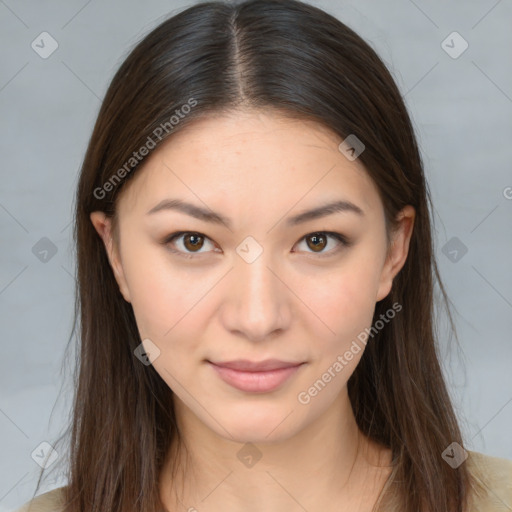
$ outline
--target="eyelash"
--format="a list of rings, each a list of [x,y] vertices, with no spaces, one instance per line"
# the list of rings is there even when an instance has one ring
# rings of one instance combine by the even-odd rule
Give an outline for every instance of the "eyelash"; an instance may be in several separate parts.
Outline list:
[[[339,252],[342,247],[349,248],[353,243],[345,236],[340,233],[328,231],[314,231],[303,236],[298,242],[300,242],[312,235],[325,235],[333,238],[340,242],[340,246],[325,253],[315,253],[313,252],[309,253],[319,257],[329,257]],[[181,256],[187,259],[192,259],[203,253],[185,253],[182,251],[174,249],[169,246],[173,241],[183,235],[190,234],[197,235],[211,241],[210,238],[202,233],[194,231],[178,231],[167,236],[162,242],[163,245],[167,246],[168,250]]]

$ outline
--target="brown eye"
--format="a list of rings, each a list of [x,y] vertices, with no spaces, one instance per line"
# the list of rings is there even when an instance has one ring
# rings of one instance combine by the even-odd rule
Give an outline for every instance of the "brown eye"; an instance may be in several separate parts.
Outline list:
[[[307,247],[303,252],[311,254],[314,253],[320,257],[327,256],[332,256],[336,254],[344,248],[347,248],[351,246],[353,242],[343,235],[335,232],[324,231],[322,232],[315,232],[304,236],[300,241],[301,243],[305,243]],[[326,248],[326,247],[331,245],[331,241],[334,241],[334,247]]]
[[[200,233],[194,232],[182,232],[177,232],[170,235],[164,239],[162,243],[167,246],[168,250],[181,256],[188,258],[195,257],[196,253],[198,255],[213,251],[208,251],[208,244],[212,245],[209,249],[214,248],[214,245],[208,237]],[[205,248],[206,246],[206,250],[201,250]]]
[[[162,242],[170,251],[186,258],[193,258],[205,253],[211,252],[218,253],[219,251],[209,237],[197,232],[188,232],[180,231],[172,234],[165,238]],[[315,232],[304,236],[299,242],[307,244],[307,249],[300,252],[314,253],[320,256],[333,256],[343,249],[351,246],[353,242],[343,235],[335,232],[324,231],[322,232]],[[333,240],[335,242],[334,247],[325,250]],[[210,244],[213,251],[208,249],[208,244]],[[201,250],[206,247],[206,250]]]
[[[312,249],[315,252],[320,252],[324,249],[327,244],[327,237],[320,233],[315,233],[306,237],[308,247]]]
[[[192,251],[192,252],[203,247],[204,239],[201,235],[194,233],[190,233],[192,234],[187,234],[183,236],[183,243],[186,249]]]

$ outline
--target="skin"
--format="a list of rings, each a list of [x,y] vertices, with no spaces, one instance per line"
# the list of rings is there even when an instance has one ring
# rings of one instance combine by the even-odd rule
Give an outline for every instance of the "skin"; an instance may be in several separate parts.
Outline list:
[[[172,447],[159,481],[162,501],[170,511],[342,511],[369,511],[389,474],[391,458],[390,451],[369,441],[357,428],[346,386],[364,351],[364,347],[307,405],[298,401],[299,392],[308,390],[365,329],[371,327],[375,304],[389,294],[393,279],[405,263],[414,222],[414,209],[409,205],[399,214],[400,226],[387,246],[383,206],[375,186],[359,160],[350,161],[337,149],[342,138],[312,121],[291,120],[274,113],[251,110],[203,118],[177,133],[147,158],[144,165],[122,191],[118,207],[120,243],[112,242],[111,222],[100,210],[91,214],[92,223],[103,240],[122,296],[132,304],[142,341],[148,337],[161,351],[152,365],[173,391],[173,402],[178,424],[191,455],[185,467],[183,453],[177,445]],[[227,361],[240,358],[260,361],[269,358],[306,362],[295,375],[274,392],[250,393],[233,388],[220,379],[205,360]],[[165,198],[178,198],[218,212],[232,221],[231,229],[169,210],[150,215],[145,213]],[[365,212],[362,218],[350,212],[337,213],[288,228],[286,218],[337,199],[351,200]],[[192,260],[171,252],[169,248],[194,255],[194,245],[185,235],[166,246],[161,242],[174,231],[188,231],[204,234]],[[338,232],[355,241],[349,248],[330,238],[316,251],[309,235],[322,231]],[[248,235],[255,239],[264,252],[249,264],[235,250]],[[252,467],[245,466],[236,455],[248,441],[262,458]],[[180,462],[180,472],[175,480],[171,479],[170,462],[175,456]]]

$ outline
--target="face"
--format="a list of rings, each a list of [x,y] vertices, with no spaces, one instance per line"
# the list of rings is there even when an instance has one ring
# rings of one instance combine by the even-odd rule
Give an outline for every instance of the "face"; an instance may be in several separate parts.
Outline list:
[[[372,324],[375,304],[390,292],[392,281],[406,259],[414,212],[410,206],[403,210],[399,229],[388,248],[383,207],[376,188],[358,159],[351,161],[337,148],[342,139],[314,122],[292,120],[268,113],[249,111],[197,120],[157,149],[122,191],[118,207],[120,245],[110,244],[111,224],[101,211],[92,213],[91,220],[104,241],[122,295],[133,307],[141,339],[150,353],[156,345],[160,353],[151,364],[173,391],[177,415],[189,415],[222,437],[241,442],[271,441],[290,437],[319,418],[346,395],[346,384],[364,352],[365,344],[358,340],[359,351],[352,350],[352,359],[340,359]],[[260,362],[270,359],[281,361],[273,371],[243,372],[212,365],[241,360]],[[345,207],[320,216],[301,214],[344,200]],[[170,207],[170,201],[186,203],[191,207]],[[319,378],[325,384],[310,391]],[[330,379],[324,376],[330,367]]]

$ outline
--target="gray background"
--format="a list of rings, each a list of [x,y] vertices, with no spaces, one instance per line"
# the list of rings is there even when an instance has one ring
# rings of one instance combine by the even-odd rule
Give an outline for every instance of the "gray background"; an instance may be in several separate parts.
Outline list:
[[[165,18],[194,2],[153,0],[137,1],[30,1],[0,0],[0,124],[1,164],[0,217],[1,234],[0,301],[2,357],[0,361],[0,512],[11,510],[31,497],[39,467],[30,455],[44,441],[51,443],[65,426],[71,401],[70,370],[60,373],[65,347],[71,332],[74,285],[74,253],[70,223],[78,172],[100,103],[111,78],[133,44]],[[512,459],[512,343],[512,274],[509,268],[512,254],[512,164],[512,3],[508,1],[338,1],[312,1],[349,25],[373,46],[391,70],[404,96],[415,125],[435,206],[436,252],[446,288],[454,305],[461,349],[443,340],[442,351],[446,374],[466,438],[466,448]],[[45,30],[58,42],[58,50],[43,60],[30,45]],[[455,59],[452,52],[461,51],[461,40],[451,38],[441,43],[456,30],[470,46]],[[43,486],[41,492],[65,483],[57,478]],[[40,249],[54,246],[57,253],[44,255]]]

